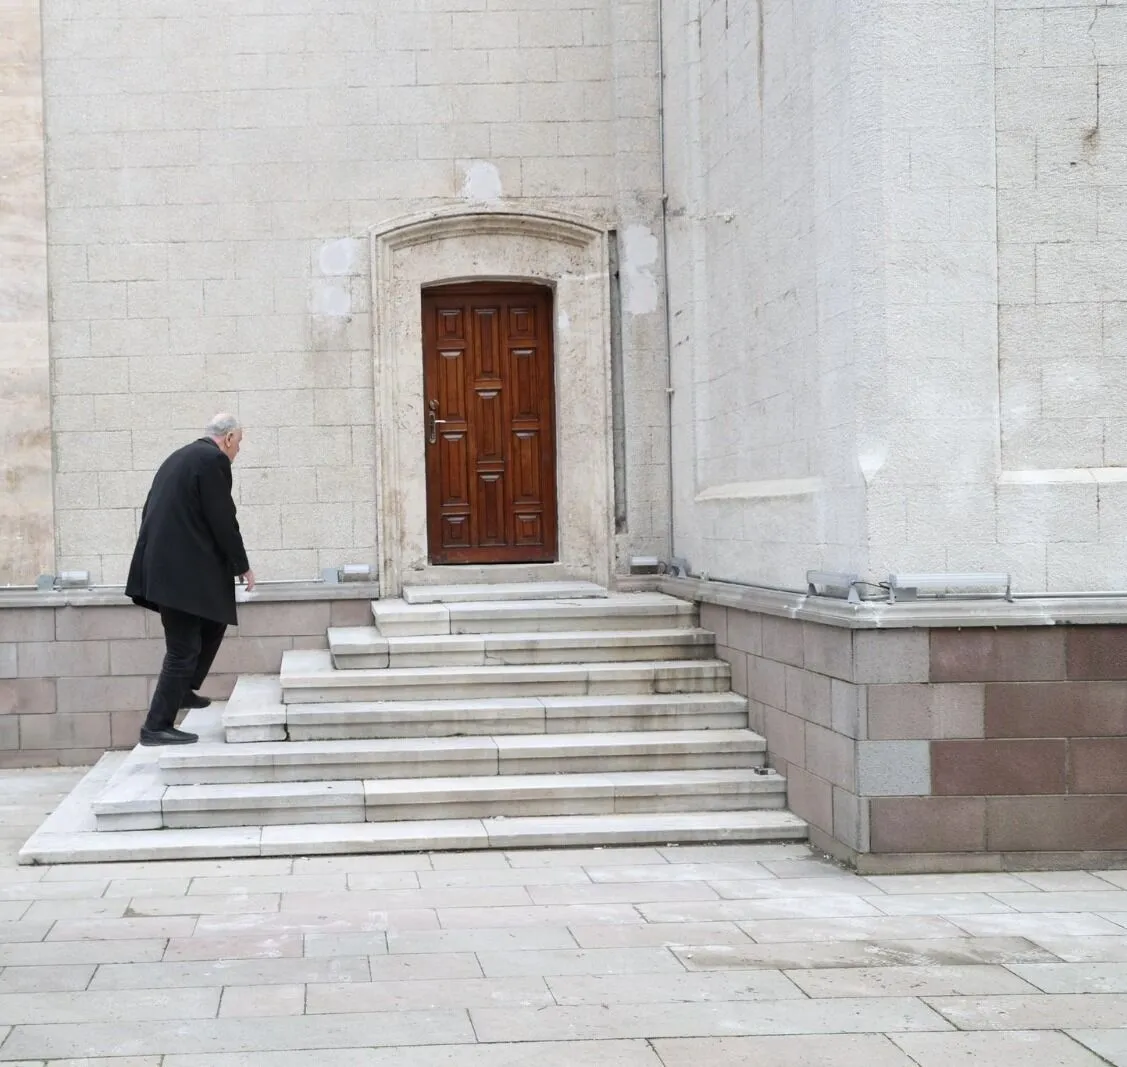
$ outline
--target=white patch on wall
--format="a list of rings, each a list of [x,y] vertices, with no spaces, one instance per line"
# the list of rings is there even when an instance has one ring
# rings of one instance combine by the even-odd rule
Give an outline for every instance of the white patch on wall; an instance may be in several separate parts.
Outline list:
[[[653,313],[658,307],[658,285],[654,270],[658,257],[659,246],[657,238],[647,226],[635,225],[627,228],[622,234],[622,257],[621,274],[624,310],[631,315],[635,316]]]
[[[561,334],[566,333],[570,328],[570,319],[566,311],[560,308],[557,319],[557,332]]]
[[[351,274],[358,257],[358,242],[351,238],[344,238],[326,243],[320,248],[318,259],[321,272],[327,276],[341,276]]]
[[[876,475],[884,465],[887,457],[887,449],[883,446],[869,446],[858,454],[858,464],[866,484],[871,484]]]
[[[493,164],[486,161],[477,160],[468,162],[462,164],[464,175],[461,193],[463,198],[472,202],[484,203],[495,202],[501,199],[503,195],[502,181],[499,169]]]
[[[348,317],[351,313],[351,295],[347,286],[315,282],[311,298],[311,310],[313,314],[334,318]]]

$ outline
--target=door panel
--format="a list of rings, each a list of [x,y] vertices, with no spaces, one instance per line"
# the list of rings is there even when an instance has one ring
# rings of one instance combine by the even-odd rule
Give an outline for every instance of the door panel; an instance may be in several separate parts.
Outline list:
[[[424,390],[429,556],[433,564],[480,564],[518,562],[551,562],[557,558],[557,516],[553,393],[552,298],[549,290],[534,286],[473,285],[434,288],[423,292]]]

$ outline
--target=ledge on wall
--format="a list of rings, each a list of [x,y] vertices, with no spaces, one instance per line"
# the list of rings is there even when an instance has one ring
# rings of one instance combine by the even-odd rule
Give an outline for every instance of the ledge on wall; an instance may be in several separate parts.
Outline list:
[[[328,583],[317,579],[298,581],[269,581],[259,583],[252,594],[237,589],[237,601],[241,604],[327,601],[336,600],[373,600],[379,597],[379,582],[354,582]],[[54,590],[42,592],[30,587],[14,587],[0,588],[0,608],[20,608],[126,606],[132,603],[124,594],[124,586],[100,586],[81,589]]]
[[[1020,596],[1011,601],[999,599],[965,600],[939,599],[892,604],[872,601],[856,603],[831,598],[697,578],[661,577],[651,587],[682,599],[850,629],[879,629],[1046,626],[1063,625],[1107,625],[1127,623],[1127,592]]]

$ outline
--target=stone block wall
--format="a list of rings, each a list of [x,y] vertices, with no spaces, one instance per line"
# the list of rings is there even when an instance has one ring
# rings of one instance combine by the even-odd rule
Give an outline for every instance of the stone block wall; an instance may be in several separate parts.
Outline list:
[[[1091,865],[1127,859],[1127,625],[881,629],[852,629],[703,603],[700,624],[717,632],[721,655],[733,665],[733,686],[750,698],[752,727],[766,734],[771,763],[788,778],[788,806],[811,824],[813,842],[871,871],[962,870]]]
[[[165,651],[159,617],[123,601],[86,606],[0,607],[0,767],[94,764],[106,750],[131,748],[135,743]],[[372,619],[369,599],[353,599],[245,604],[239,607],[240,627],[229,630],[203,692],[216,699],[228,696],[239,673],[277,673],[284,650],[326,647],[328,626],[364,625]]]

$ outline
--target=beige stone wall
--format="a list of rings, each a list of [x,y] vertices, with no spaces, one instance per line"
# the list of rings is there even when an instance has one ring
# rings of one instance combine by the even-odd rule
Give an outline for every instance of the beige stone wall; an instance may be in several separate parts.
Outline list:
[[[631,490],[629,534],[619,551],[657,551],[664,545],[667,485],[660,263],[652,253],[659,209],[655,2],[515,0],[488,6],[474,0],[368,5],[345,0],[294,0],[282,13],[260,5],[236,8],[221,0],[88,8],[65,0],[45,0],[44,11],[59,567],[89,569],[98,581],[121,581],[153,467],[218,409],[235,409],[248,428],[236,478],[240,515],[257,572],[266,577],[307,578],[338,562],[376,562],[376,451],[369,230],[428,209],[507,202],[581,217],[597,227],[638,235],[627,248],[632,298],[624,326]]]
[[[51,425],[48,341],[42,73],[39,0],[0,0],[0,143],[4,159],[0,169],[0,502],[0,585],[33,582],[37,574],[52,570],[54,555],[51,473]]]
[[[94,764],[107,749],[127,749],[135,746],[166,648],[157,615],[126,603],[93,603],[94,598],[80,597],[77,603],[56,603],[41,607],[0,607],[0,767]],[[327,627],[362,625],[371,621],[370,591],[367,598],[244,604],[239,609],[240,627],[229,631],[202,692],[218,700],[227,698],[239,674],[277,674],[285,650],[327,647]],[[49,595],[55,603],[65,598]]]

